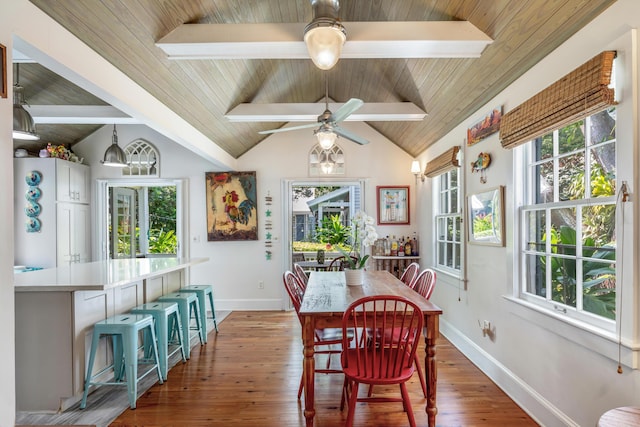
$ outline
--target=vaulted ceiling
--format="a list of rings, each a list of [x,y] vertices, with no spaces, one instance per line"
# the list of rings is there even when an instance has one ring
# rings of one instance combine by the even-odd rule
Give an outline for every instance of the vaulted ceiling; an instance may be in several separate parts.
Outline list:
[[[308,59],[203,59],[169,60],[166,53],[155,44],[183,23],[309,23],[313,17],[309,0],[55,0],[29,0],[196,128],[233,157],[238,157],[267,137],[257,132],[281,126],[285,123],[231,123],[224,115],[241,103],[310,103],[323,100],[325,92],[324,74]],[[338,103],[357,97],[366,103],[412,102],[428,114],[421,122],[372,121],[367,123],[414,157],[419,154],[479,108],[532,66],[612,4],[616,0],[342,0],[339,16],[345,23],[359,21],[469,21],[493,40],[478,58],[372,59],[342,59],[328,73],[328,96]],[[25,63],[20,65],[19,79],[30,105],[105,105],[104,101],[65,80],[39,64]],[[39,123],[38,130],[42,142],[72,145],[97,129],[101,124],[55,124]],[[36,145],[14,140],[14,146],[35,149]]]

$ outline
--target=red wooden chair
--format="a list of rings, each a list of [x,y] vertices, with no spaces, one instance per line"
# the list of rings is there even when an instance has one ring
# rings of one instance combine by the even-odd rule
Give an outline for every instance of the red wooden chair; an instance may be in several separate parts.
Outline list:
[[[294,271],[296,276],[299,280],[302,286],[303,286],[303,290],[305,290],[307,285],[308,279],[308,277],[306,273],[302,267],[297,264],[294,264]]]
[[[413,288],[413,283],[419,272],[419,265],[417,262],[413,262],[408,265],[402,274],[400,280],[408,286]]]
[[[325,369],[315,369],[315,373],[342,373],[342,369],[331,369],[331,355],[341,353],[341,345],[343,341],[343,334],[340,328],[320,328],[315,330],[315,334],[314,343],[316,347],[330,347],[323,350],[315,349],[314,354],[327,354],[327,361]],[[287,270],[283,275],[283,280],[285,287],[300,321],[302,323],[299,313],[300,308],[304,294],[304,289],[295,273]],[[298,399],[300,399],[304,385],[302,376],[300,382],[298,393]],[[348,343],[353,338],[353,333],[349,332],[346,337]]]
[[[353,426],[356,402],[402,402],[411,426],[415,427],[415,421],[406,384],[414,372],[414,361],[423,325],[423,313],[416,304],[400,296],[379,295],[361,298],[350,305],[343,315],[342,324],[343,333],[349,330],[355,331],[355,336],[351,344],[343,338],[343,350],[341,358],[345,379],[341,404],[341,410],[348,401],[347,427]],[[378,385],[400,384],[401,398],[393,397],[358,397],[359,384]]]
[[[425,298],[429,299],[434,289],[436,281],[436,271],[427,268],[422,271],[414,281],[413,289]]]

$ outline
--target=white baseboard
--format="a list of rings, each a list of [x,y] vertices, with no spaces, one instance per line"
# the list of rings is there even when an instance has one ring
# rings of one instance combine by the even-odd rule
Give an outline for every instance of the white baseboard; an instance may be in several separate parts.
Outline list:
[[[579,425],[512,372],[448,322],[441,317],[440,322],[440,333],[445,337],[469,359],[486,375],[539,424],[545,426],[581,427]]]

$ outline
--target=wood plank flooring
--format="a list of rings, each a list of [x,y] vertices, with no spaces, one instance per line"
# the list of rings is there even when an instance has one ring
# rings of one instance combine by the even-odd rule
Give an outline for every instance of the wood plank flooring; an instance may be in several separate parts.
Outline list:
[[[162,385],[154,385],[138,399],[136,410],[127,409],[110,426],[246,426],[273,427],[304,426],[303,403],[296,398],[302,367],[302,348],[299,322],[294,312],[233,312],[224,321],[218,334],[210,333],[208,345],[194,347],[189,361],[184,364],[179,363],[170,370],[167,382]],[[437,350],[438,370],[437,425],[442,427],[465,426],[537,426],[534,421],[444,338],[439,338]],[[341,412],[339,408],[343,377],[338,374],[318,374],[316,378],[316,412],[315,427],[343,426],[347,412]],[[409,425],[400,403],[370,404],[359,403],[356,409],[355,426],[384,427]],[[416,374],[408,385],[418,426],[426,426],[425,400],[422,394],[418,378]],[[400,393],[397,387],[376,387],[375,393]],[[318,356],[318,363],[324,362],[323,356]]]

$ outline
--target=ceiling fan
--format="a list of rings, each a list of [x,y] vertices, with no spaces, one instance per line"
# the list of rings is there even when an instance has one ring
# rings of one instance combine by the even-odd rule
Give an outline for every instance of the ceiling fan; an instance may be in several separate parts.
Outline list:
[[[345,103],[334,113],[329,110],[328,103],[328,80],[325,74],[325,111],[317,117],[317,123],[308,124],[262,131],[258,132],[260,134],[269,134],[315,127],[320,123],[320,126],[313,132],[323,150],[327,150],[331,148],[339,135],[361,145],[368,144],[369,141],[339,126],[338,123],[344,120],[350,115],[361,107],[365,103],[361,100],[356,98],[351,98]]]

